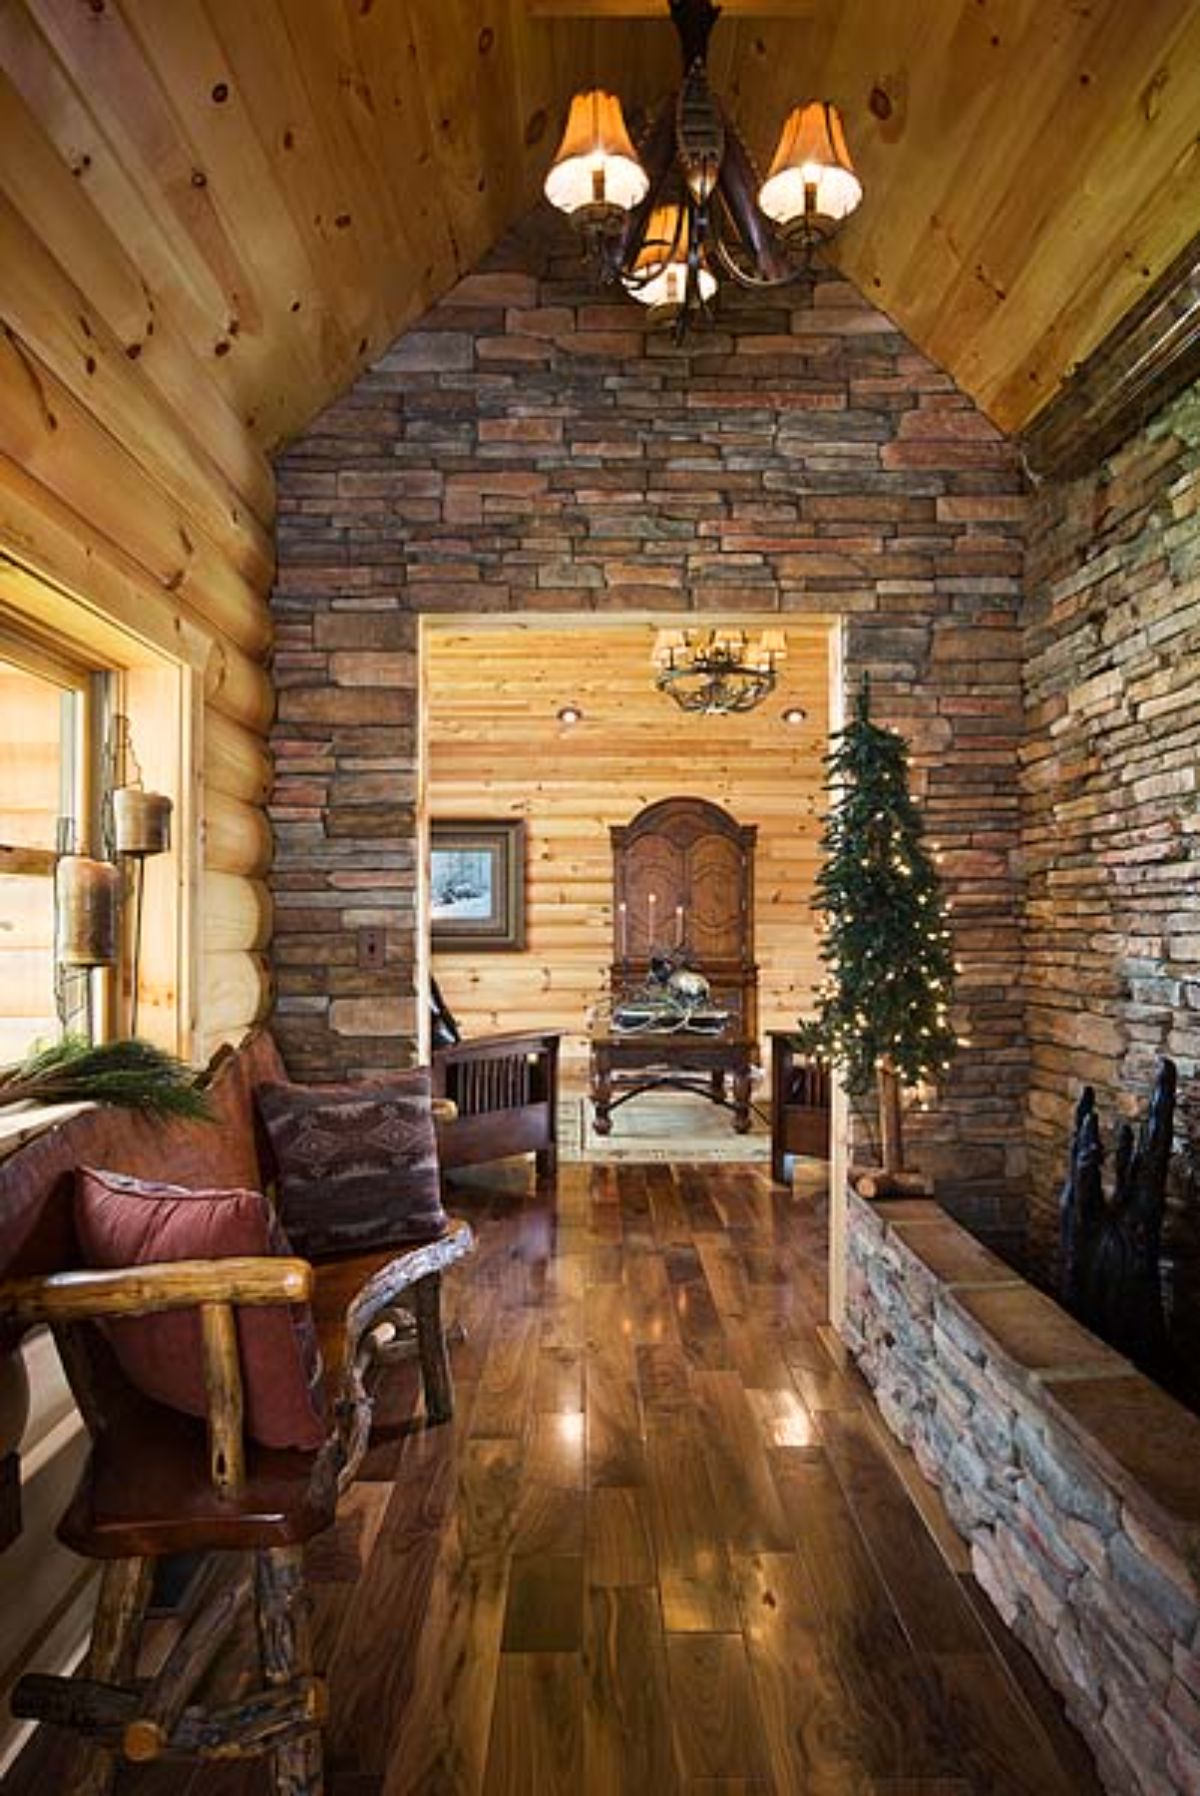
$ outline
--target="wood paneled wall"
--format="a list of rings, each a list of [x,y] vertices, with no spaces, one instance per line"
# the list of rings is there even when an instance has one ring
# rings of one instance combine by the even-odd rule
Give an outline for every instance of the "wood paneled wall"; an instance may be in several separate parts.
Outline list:
[[[665,0],[374,0],[8,0],[0,9],[1,258],[9,284],[56,285],[46,328],[80,345],[80,293],[117,327],[118,351],[153,352],[151,380],[206,435],[222,478],[203,482],[209,521],[221,511],[221,482],[263,481],[236,420],[270,449],[295,435],[537,200],[573,89],[601,84],[620,92],[633,127],[677,85],[679,56]],[[841,105],[867,197],[834,251],[842,269],[1007,430],[1023,426],[1195,233],[1200,12],[1192,0],[1037,7],[1020,0],[938,0],[884,6],[877,0],[748,0],[713,33],[710,74],[761,164],[769,161],[785,114],[806,96],[825,95]],[[84,219],[99,239],[85,265],[63,255]],[[148,423],[128,393],[109,392],[130,427]],[[186,456],[172,470],[199,507]],[[113,267],[105,237],[127,246],[124,267]],[[112,371],[97,357],[97,389]]]
[[[719,802],[741,822],[758,824],[756,932],[763,1028],[791,1026],[808,1004],[820,971],[810,894],[817,867],[828,717],[830,633],[818,623],[788,629],[789,656],[777,692],[757,710],[739,718],[688,716],[653,686],[650,623],[548,628],[536,623],[441,625],[430,621],[425,631],[428,810],[432,817],[525,818],[527,829],[527,947],[523,953],[436,953],[433,968],[467,1035],[502,1028],[555,1027],[568,1031],[567,1052],[583,1053],[587,1015],[605,994],[613,941],[610,825],[629,821],[647,802],[690,793]],[[573,727],[560,724],[555,713],[568,701],[581,707],[584,719]],[[808,712],[804,725],[782,723],[781,710],[793,704]]]
[[[264,738],[274,701],[264,662],[272,636],[267,597],[274,569],[272,469],[216,375],[220,358],[199,355],[171,278],[143,256],[145,208],[50,52],[51,39],[63,50],[75,29],[64,6],[38,8],[43,37],[25,8],[13,6],[0,21],[0,383],[0,551],[6,569],[0,602],[71,631],[114,623],[131,638],[204,667],[203,843],[198,901],[206,942],[196,1009],[193,1049],[202,1054],[264,1013],[270,993],[261,950],[269,914],[262,880],[270,862],[270,836],[262,809],[270,778]],[[90,68],[88,82],[101,79],[110,97],[125,93],[114,68]],[[130,131],[139,108],[132,97],[123,112]],[[165,199],[155,230],[169,229]]]

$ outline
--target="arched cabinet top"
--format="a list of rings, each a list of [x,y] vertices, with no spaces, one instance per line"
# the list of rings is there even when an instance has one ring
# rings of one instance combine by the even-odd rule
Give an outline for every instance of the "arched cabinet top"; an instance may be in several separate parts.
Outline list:
[[[742,825],[718,804],[699,797],[679,796],[656,801],[647,806],[626,825],[611,826],[610,833],[614,852],[620,852],[643,836],[658,836],[684,850],[703,836],[723,835],[747,852],[753,852],[757,835],[757,825]]]

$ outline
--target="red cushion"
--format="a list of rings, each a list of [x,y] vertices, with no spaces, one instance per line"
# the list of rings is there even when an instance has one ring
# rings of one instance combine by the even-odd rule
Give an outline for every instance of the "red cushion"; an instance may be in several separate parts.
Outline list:
[[[291,1248],[264,1195],[253,1191],[192,1190],[82,1167],[76,1176],[75,1225],[85,1264],[92,1267],[115,1268],[181,1260],[290,1254]],[[237,1316],[247,1433],[265,1447],[316,1450],[327,1434],[322,1409],[321,1359],[309,1305],[240,1306]],[[207,1415],[199,1313],[193,1310],[108,1321],[104,1326],[125,1377],[145,1395],[195,1417]]]

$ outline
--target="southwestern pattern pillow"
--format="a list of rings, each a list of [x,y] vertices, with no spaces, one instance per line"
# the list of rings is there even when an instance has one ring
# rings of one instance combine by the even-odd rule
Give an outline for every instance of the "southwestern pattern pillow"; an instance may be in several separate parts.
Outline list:
[[[117,1268],[182,1260],[292,1254],[292,1247],[262,1193],[250,1190],[196,1190],[83,1167],[77,1172],[75,1199],[76,1232],[85,1263],[92,1268]],[[321,1355],[309,1305],[239,1306],[237,1320],[247,1432],[264,1447],[316,1450],[325,1441]],[[199,1312],[195,1309],[108,1320],[103,1326],[122,1371],[133,1386],[156,1401],[200,1418],[207,1414]]]
[[[388,1246],[404,1241],[436,1239],[448,1224],[442,1207],[429,1071],[423,1068],[400,1074],[385,1083],[310,1086],[266,1083],[255,1094],[278,1172],[280,1216],[289,1236],[308,1257]]]

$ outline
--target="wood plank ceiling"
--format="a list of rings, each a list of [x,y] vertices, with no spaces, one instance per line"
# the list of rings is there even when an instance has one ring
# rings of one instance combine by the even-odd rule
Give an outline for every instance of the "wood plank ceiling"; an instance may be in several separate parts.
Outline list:
[[[248,476],[234,418],[269,452],[298,431],[535,201],[571,90],[592,80],[615,86],[633,108],[653,102],[674,83],[674,35],[652,0],[60,0],[4,0],[0,7],[0,261],[55,262],[79,361],[94,355],[66,300],[71,285],[100,309],[132,358],[147,350],[176,407],[229,458],[224,472],[244,491]],[[763,159],[790,103],[815,91],[841,103],[867,196],[837,249],[844,270],[1008,430],[1021,429],[1199,227],[1200,5],[1183,0],[941,0],[882,6],[875,0],[736,0],[714,38],[712,73]],[[116,281],[112,244],[137,285]]]

